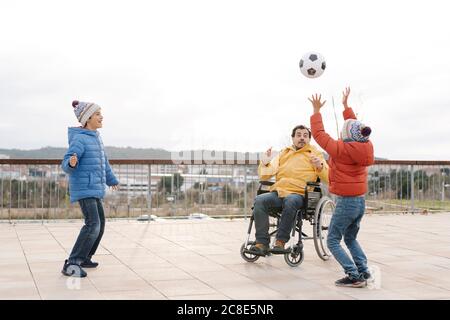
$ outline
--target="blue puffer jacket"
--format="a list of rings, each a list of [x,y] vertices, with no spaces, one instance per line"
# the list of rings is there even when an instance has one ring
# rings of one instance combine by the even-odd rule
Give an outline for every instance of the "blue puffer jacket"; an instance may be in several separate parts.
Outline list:
[[[98,131],[94,131],[77,127],[70,127],[68,131],[69,148],[62,162],[62,169],[69,174],[69,185],[70,201],[75,202],[81,199],[90,197],[103,198],[105,194],[106,185],[111,186],[118,185],[119,183],[110,166],[104,150],[103,144]],[[77,165],[72,169],[69,165],[70,157],[76,152],[78,159]]]

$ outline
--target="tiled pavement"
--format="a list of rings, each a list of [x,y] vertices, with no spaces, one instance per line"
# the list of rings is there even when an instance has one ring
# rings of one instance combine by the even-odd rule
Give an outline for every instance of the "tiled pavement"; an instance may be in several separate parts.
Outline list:
[[[96,269],[87,269],[89,277],[82,279],[68,278],[60,274],[61,267],[73,244],[81,226],[81,221],[40,223],[0,223],[0,299],[345,299],[450,299],[450,213],[427,214],[373,215],[367,214],[363,220],[359,238],[372,266],[379,269],[380,288],[367,288],[359,289],[334,287],[334,280],[344,276],[335,260],[323,261],[316,256],[312,239],[305,242],[305,259],[299,267],[289,267],[281,255],[262,258],[254,263],[245,262],[240,256],[239,249],[245,238],[248,220],[178,220],[145,222],[129,221],[108,221],[104,237],[95,259],[101,265]]]

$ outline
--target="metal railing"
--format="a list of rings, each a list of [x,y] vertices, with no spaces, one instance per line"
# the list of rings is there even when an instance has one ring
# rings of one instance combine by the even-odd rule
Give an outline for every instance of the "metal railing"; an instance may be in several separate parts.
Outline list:
[[[375,211],[398,212],[419,212],[442,211],[450,211],[450,161],[407,161],[377,160],[375,165],[370,167],[368,178],[368,192],[366,196],[366,202],[369,208]]]
[[[170,160],[110,160],[113,170],[121,183],[119,191],[107,191],[104,201],[105,213],[108,218],[121,218],[134,219],[154,215],[160,217],[217,216],[249,216],[258,185],[257,165],[255,161],[228,161],[220,164],[202,161],[196,161],[191,164],[177,164]],[[0,221],[15,221],[21,219],[29,219],[42,222],[48,220],[82,218],[78,203],[71,204],[69,199],[68,176],[61,169],[59,159],[0,159]],[[450,211],[450,161],[420,161],[378,160],[369,170],[368,178],[367,207],[368,212],[399,212]]]

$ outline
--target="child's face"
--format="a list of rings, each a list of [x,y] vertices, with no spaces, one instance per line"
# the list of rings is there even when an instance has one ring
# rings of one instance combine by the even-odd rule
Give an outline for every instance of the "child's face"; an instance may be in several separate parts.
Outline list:
[[[103,117],[101,113],[101,109],[100,109],[94,113],[89,119],[86,124],[86,126],[92,130],[95,130],[99,128],[102,128],[102,123]]]

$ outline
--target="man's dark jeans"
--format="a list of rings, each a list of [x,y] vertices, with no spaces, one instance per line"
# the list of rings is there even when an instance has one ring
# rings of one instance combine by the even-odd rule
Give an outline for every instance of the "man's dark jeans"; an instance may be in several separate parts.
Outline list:
[[[253,211],[256,233],[255,231],[256,242],[269,245],[270,241],[269,232],[269,211],[276,209],[281,210],[281,216],[276,237],[276,239],[286,242],[290,240],[290,233],[293,227],[296,214],[297,211],[302,208],[304,201],[304,197],[298,194],[290,194],[283,198],[278,197],[278,192],[270,192],[256,196]]]

